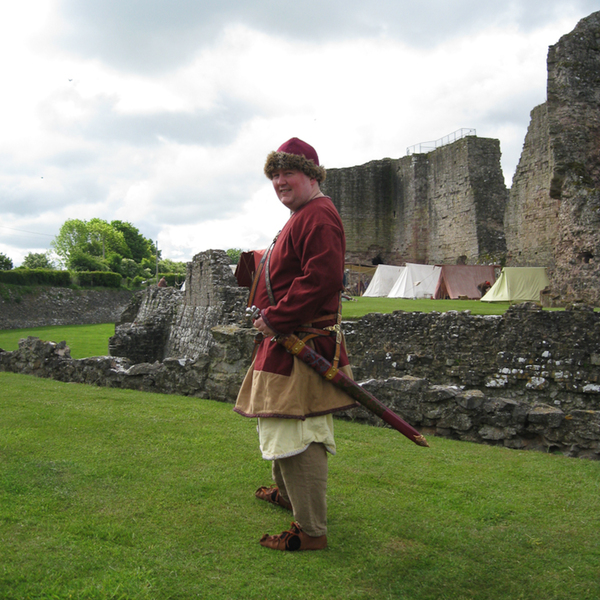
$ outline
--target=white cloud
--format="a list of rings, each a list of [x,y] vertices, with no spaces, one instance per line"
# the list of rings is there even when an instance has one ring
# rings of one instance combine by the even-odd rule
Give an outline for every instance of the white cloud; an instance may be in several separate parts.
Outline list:
[[[195,224],[175,226],[170,225],[162,229],[158,239],[164,255],[172,256],[174,260],[188,260],[199,251],[211,248],[240,248],[246,250],[267,248],[276,233],[282,228],[289,216],[289,211],[282,206],[276,198],[270,184],[266,182],[233,216],[227,219],[214,219]]]
[[[451,17],[446,2],[385,2],[365,14],[364,2],[318,3],[324,25],[339,19],[336,37],[325,36],[326,26],[312,35],[277,25],[278,12],[257,25],[252,7],[264,11],[267,5],[243,2],[200,3],[148,1],[141,16],[127,0],[90,4],[64,0],[25,0],[5,8],[0,23],[0,50],[12,59],[0,62],[0,77],[8,84],[0,102],[0,212],[0,249],[18,262],[30,251],[39,251],[50,238],[15,233],[11,228],[54,235],[66,218],[96,218],[129,220],[147,236],[160,241],[166,257],[185,260],[210,246],[250,248],[266,244],[285,218],[261,171],[266,154],[291,136],[299,136],[315,146],[325,167],[346,167],[389,156],[402,157],[408,145],[439,138],[460,127],[475,127],[479,136],[500,138],[507,185],[517,164],[532,108],[545,100],[547,49],[586,15],[589,2],[546,2],[537,22],[529,0],[500,7],[496,3],[467,0],[454,3]],[[155,58],[167,46],[164,62]]]

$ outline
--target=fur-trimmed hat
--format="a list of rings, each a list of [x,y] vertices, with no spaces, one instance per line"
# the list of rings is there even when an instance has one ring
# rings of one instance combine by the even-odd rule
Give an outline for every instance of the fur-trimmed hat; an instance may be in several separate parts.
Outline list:
[[[267,157],[264,169],[265,175],[271,180],[274,172],[281,169],[290,169],[299,170],[306,174],[309,178],[314,178],[320,183],[324,182],[326,175],[325,168],[319,165],[319,161],[317,153],[314,148],[305,142],[297,138],[291,138],[279,147],[277,151],[271,152]]]

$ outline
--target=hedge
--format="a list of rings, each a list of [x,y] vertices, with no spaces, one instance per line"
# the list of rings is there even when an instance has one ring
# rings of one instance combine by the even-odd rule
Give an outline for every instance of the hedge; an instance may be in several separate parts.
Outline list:
[[[0,283],[19,285],[40,285],[63,286],[69,286],[71,283],[71,275],[69,271],[61,271],[49,269],[33,269],[19,268],[14,270],[4,271],[0,271]]]
[[[14,270],[0,271],[0,283],[19,285],[35,285],[68,286],[73,283],[83,287],[99,286],[103,287],[120,288],[123,282],[121,274],[101,271],[81,271],[77,272],[61,271],[46,269],[31,269],[19,268]],[[173,273],[158,273],[158,279],[165,277],[168,285],[179,287],[185,279],[185,274]],[[134,277],[133,283],[134,287],[141,284],[143,277]]]
[[[73,278],[79,286],[85,287],[100,286],[104,287],[117,288],[121,287],[122,277],[120,274],[111,272],[91,271],[73,272]]]

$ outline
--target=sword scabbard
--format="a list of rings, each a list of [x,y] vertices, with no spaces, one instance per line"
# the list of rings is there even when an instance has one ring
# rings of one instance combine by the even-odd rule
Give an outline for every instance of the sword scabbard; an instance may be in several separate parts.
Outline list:
[[[378,416],[396,430],[419,446],[430,447],[425,438],[413,427],[371,394],[333,365],[294,334],[277,336],[273,339],[285,347],[287,351],[296,356],[327,380],[343,391],[370,411]]]

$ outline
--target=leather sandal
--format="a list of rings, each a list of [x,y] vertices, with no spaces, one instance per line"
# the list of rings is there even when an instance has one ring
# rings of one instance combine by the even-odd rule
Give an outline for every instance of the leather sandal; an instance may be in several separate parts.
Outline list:
[[[284,551],[319,550],[327,548],[327,539],[326,535],[315,537],[304,533],[297,522],[292,522],[290,529],[285,531],[278,535],[270,536],[266,534],[262,537],[259,543],[263,546],[269,548]]]
[[[272,504],[277,505],[284,508],[284,509],[292,511],[292,506],[290,502],[285,500],[281,495],[278,488],[273,486],[271,487],[261,486],[255,493],[256,498],[266,501]]]

